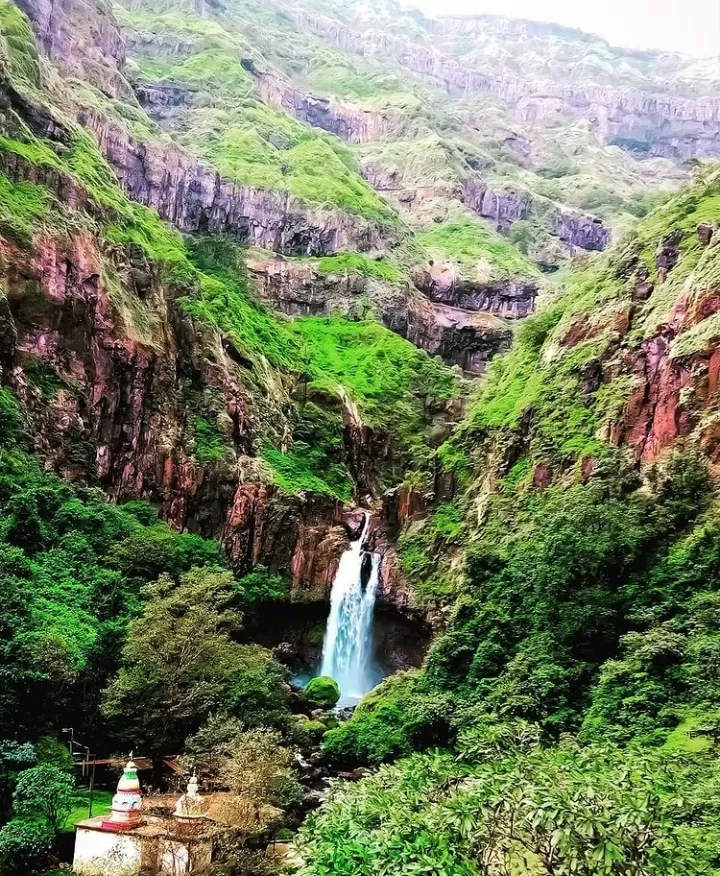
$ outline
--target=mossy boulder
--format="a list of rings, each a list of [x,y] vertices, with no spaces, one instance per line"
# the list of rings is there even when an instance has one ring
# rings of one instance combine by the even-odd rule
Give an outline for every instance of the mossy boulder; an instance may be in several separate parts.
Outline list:
[[[302,749],[308,749],[319,743],[328,729],[325,723],[318,720],[312,720],[303,715],[293,715],[292,737],[294,742]]]
[[[335,680],[327,676],[321,676],[311,679],[305,688],[304,692],[310,704],[314,705],[320,708],[329,709],[335,706],[340,698],[340,691],[338,685]]]

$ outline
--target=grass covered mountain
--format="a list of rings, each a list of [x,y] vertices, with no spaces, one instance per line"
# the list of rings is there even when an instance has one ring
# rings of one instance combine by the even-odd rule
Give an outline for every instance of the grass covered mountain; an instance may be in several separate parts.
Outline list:
[[[356,788],[341,789],[304,832],[309,860],[306,874],[434,871],[553,873],[714,873],[718,872],[717,797],[709,788],[716,781],[718,700],[717,649],[718,530],[717,525],[718,320],[718,172],[715,168],[641,222],[635,233],[592,265],[575,273],[554,301],[523,323],[510,353],[495,360],[451,439],[437,450],[436,492],[445,498],[427,517],[410,522],[400,539],[401,557],[420,603],[446,607],[447,627],[431,646],[422,671],[391,677],[365,699],[349,722],[326,736],[326,750],[343,764],[401,760]],[[455,756],[412,754],[437,747]]]
[[[674,55],[618,50],[589,35],[552,26],[490,18],[428,20],[393,3],[105,2],[0,0],[0,642],[3,682],[0,755],[0,873],[39,872],[52,860],[52,838],[34,833],[12,798],[20,764],[31,765],[60,727],[72,726],[102,752],[141,742],[149,751],[220,757],[256,744],[255,727],[271,728],[270,760],[323,738],[324,761],[338,768],[386,764],[357,784],[341,786],[300,831],[306,876],[447,873],[699,874],[720,872],[717,785],[718,395],[720,175],[711,161],[719,147],[720,97],[706,64]],[[372,510],[371,542],[382,554],[381,601],[434,631],[423,668],[389,677],[340,727],[303,720],[273,654],[251,641],[253,626],[325,599],[359,504]],[[265,873],[269,863],[244,854],[276,831],[275,821],[244,833],[217,873]],[[291,794],[266,799],[296,828],[298,799]],[[187,628],[199,639],[198,655],[185,666],[182,643]]]

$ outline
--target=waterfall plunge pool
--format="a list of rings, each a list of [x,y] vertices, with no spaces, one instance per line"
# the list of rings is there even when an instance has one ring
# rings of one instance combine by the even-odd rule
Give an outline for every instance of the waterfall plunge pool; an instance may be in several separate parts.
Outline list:
[[[381,681],[395,672],[420,666],[429,645],[430,632],[425,626],[402,615],[395,609],[376,601],[381,556],[362,549],[369,525],[369,517],[366,512],[362,531],[342,555],[331,589],[329,613],[326,602],[296,602],[272,607],[270,615],[258,618],[246,632],[251,640],[274,650],[277,658],[289,668],[295,686],[303,686],[314,676],[329,675],[337,681],[341,691],[340,706],[356,705],[362,697]]]

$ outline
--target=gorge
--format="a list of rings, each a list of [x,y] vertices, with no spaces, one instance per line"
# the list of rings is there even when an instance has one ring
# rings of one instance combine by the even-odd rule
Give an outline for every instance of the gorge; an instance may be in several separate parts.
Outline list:
[[[0,0],[0,876],[56,876],[71,866],[75,824],[82,822],[84,873],[115,876],[110,854],[93,861],[95,846],[137,846],[151,872],[181,873],[169,859],[181,848],[187,873],[197,839],[197,876],[268,876],[293,868],[303,876],[558,876],[690,876],[720,873],[718,778],[720,530],[717,523],[720,446],[720,83],[711,63],[670,52],[625,50],[563,26],[488,16],[431,19],[392,0]],[[118,774],[133,789],[133,823],[124,834]]]

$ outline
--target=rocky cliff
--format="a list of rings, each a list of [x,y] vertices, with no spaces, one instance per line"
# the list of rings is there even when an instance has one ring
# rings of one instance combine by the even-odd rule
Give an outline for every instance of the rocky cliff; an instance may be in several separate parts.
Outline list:
[[[28,16],[32,22],[40,49],[68,75],[86,80],[109,96],[132,100],[132,92],[124,77],[126,53],[125,41],[111,11],[111,5],[106,2],[88,2],[84,0],[20,0],[18,5]]]
[[[600,139],[605,143],[629,146],[647,154],[683,159],[717,156],[720,130],[720,98],[713,96],[692,97],[683,95],[649,94],[627,85],[598,86],[592,83],[548,81],[546,72],[540,81],[524,76],[482,67],[482,53],[471,44],[474,34],[482,46],[483,30],[498,26],[490,17],[478,17],[473,29],[473,19],[442,19],[421,25],[414,40],[377,28],[361,27],[348,9],[339,9],[338,18],[321,16],[296,6],[289,13],[301,28],[316,34],[344,52],[357,53],[376,58],[390,58],[402,67],[425,78],[453,97],[486,96],[510,104],[519,121],[534,123],[543,123],[570,117],[588,119]],[[461,44],[472,65],[450,55]],[[509,44],[513,38],[506,30],[501,34]],[[656,85],[663,88],[661,78]]]
[[[496,353],[511,349],[511,323],[522,323],[548,288],[540,271],[610,246],[610,223],[540,185],[556,179],[540,136],[505,130],[496,148],[481,138],[475,94],[491,94],[510,105],[518,122],[550,119],[547,100],[559,101],[562,119],[583,115],[599,143],[620,135],[596,126],[593,107],[609,106],[604,124],[613,125],[621,105],[608,91],[553,85],[533,111],[536,92],[503,73],[498,80],[444,56],[448,43],[418,51],[418,40],[363,30],[362,54],[353,31],[293,8],[290,19],[351,57],[373,63],[381,48],[393,48],[393,64],[420,74],[410,101],[318,92],[305,68],[278,57],[275,24],[261,29],[251,13],[241,26],[236,8],[193,7],[181,21],[159,8],[118,9],[122,28],[104,5],[22,0],[34,32],[10,0],[1,0],[0,186],[1,378],[23,407],[31,447],[66,478],[99,486],[115,499],[150,498],[174,527],[219,538],[239,572],[261,564],[290,576],[296,599],[324,598],[352,526],[352,503],[373,509],[372,540],[384,556],[381,590],[385,602],[438,619],[438,606],[410,591],[409,566],[396,541],[458,495],[463,477],[435,456],[463,414],[463,376],[482,376]],[[614,338],[580,365],[582,392],[592,396],[621,376],[628,414],[602,421],[612,442],[629,442],[643,463],[687,436],[715,461],[716,430],[707,415],[717,380],[715,354],[686,345],[707,343],[715,310],[714,291],[671,296],[697,254],[716,251],[713,219],[694,243],[655,233],[642,255],[618,257],[624,272],[633,291],[601,312],[565,313],[557,349],[570,350]],[[648,129],[678,115],[667,131],[680,155],[691,138],[695,155],[707,150],[716,110],[691,97],[641,103],[630,93],[626,105]],[[532,480],[540,487],[560,476],[555,461],[537,457]],[[432,92],[438,86],[456,102],[444,117]],[[629,156],[630,193],[642,188],[644,178]],[[674,309],[650,331],[649,321],[672,296]],[[704,114],[703,131],[681,128]],[[456,367],[452,373],[417,348]],[[560,353],[549,344],[544,367]],[[239,259],[236,242],[252,247]]]
[[[78,121],[93,133],[105,157],[113,168],[124,191],[131,199],[156,209],[159,215],[183,231],[231,235],[243,242],[290,255],[323,255],[345,250],[365,251],[380,248],[384,242],[391,244],[392,232],[362,219],[327,210],[310,210],[300,202],[285,194],[258,187],[240,186],[222,179],[217,170],[197,161],[177,148],[138,141],[97,113],[82,107],[78,114]]]

